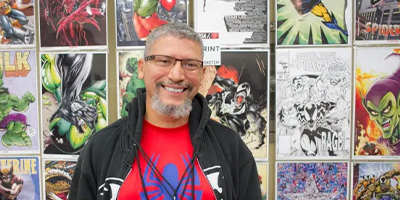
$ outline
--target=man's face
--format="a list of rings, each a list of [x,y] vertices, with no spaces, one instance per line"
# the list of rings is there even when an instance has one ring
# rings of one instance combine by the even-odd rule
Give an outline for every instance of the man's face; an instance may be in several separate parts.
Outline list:
[[[181,61],[177,61],[173,67],[162,67],[151,61],[145,61],[141,59],[138,66],[138,74],[139,78],[144,80],[146,88],[147,98],[151,99],[154,95],[158,95],[159,100],[165,105],[174,106],[182,106],[186,100],[192,100],[197,93],[199,89],[201,79],[204,73],[204,67],[194,72],[188,72],[183,69]],[[173,57],[179,59],[189,59],[202,60],[202,50],[200,45],[188,39],[181,39],[171,36],[165,36],[156,40],[153,44],[148,55],[163,55]]]
[[[300,14],[304,14],[303,11],[302,4],[302,0],[291,0],[292,3],[296,11]]]

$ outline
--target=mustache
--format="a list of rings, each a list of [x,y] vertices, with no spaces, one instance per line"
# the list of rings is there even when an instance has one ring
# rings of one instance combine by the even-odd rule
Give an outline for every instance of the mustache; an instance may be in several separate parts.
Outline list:
[[[190,92],[193,90],[193,84],[182,81],[178,82],[175,82],[170,80],[168,81],[160,81],[156,83],[156,88],[158,89],[163,85],[165,85],[178,86],[187,88]]]

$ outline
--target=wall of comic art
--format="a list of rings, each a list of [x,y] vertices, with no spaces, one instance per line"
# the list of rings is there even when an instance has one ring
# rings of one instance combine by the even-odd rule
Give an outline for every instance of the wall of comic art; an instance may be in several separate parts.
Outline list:
[[[153,29],[170,22],[186,23],[195,29],[205,41],[211,38],[214,46],[205,48],[206,57],[213,55],[213,61],[207,61],[206,74],[199,91],[206,99],[214,120],[236,131],[256,158],[260,186],[263,199],[291,200],[296,199],[352,199],[356,200],[373,199],[400,199],[400,0],[150,0],[146,1],[134,0],[0,0],[0,199],[39,200],[67,200],[69,188],[79,154],[93,134],[120,118],[128,116],[126,106],[136,95],[136,89],[145,86],[137,73],[138,60],[143,59],[145,40]]]

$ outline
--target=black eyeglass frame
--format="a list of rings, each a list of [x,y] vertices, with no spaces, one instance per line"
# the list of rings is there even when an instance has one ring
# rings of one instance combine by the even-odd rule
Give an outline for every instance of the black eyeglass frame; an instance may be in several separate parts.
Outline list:
[[[199,67],[203,68],[204,64],[203,66],[204,62],[196,59],[180,59],[173,57],[165,55],[148,55],[150,56],[147,56],[143,59],[146,61],[151,61],[155,59],[156,57],[157,56],[162,56],[173,59],[175,60],[174,65],[176,62],[177,61],[181,61],[182,64],[185,61],[193,61],[200,62],[201,64],[201,66]]]

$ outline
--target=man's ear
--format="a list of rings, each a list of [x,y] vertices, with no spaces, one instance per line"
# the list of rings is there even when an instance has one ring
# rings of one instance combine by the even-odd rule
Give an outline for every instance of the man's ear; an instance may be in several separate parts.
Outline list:
[[[138,64],[138,78],[143,80],[144,76],[144,72],[145,60],[143,59],[139,59]]]

